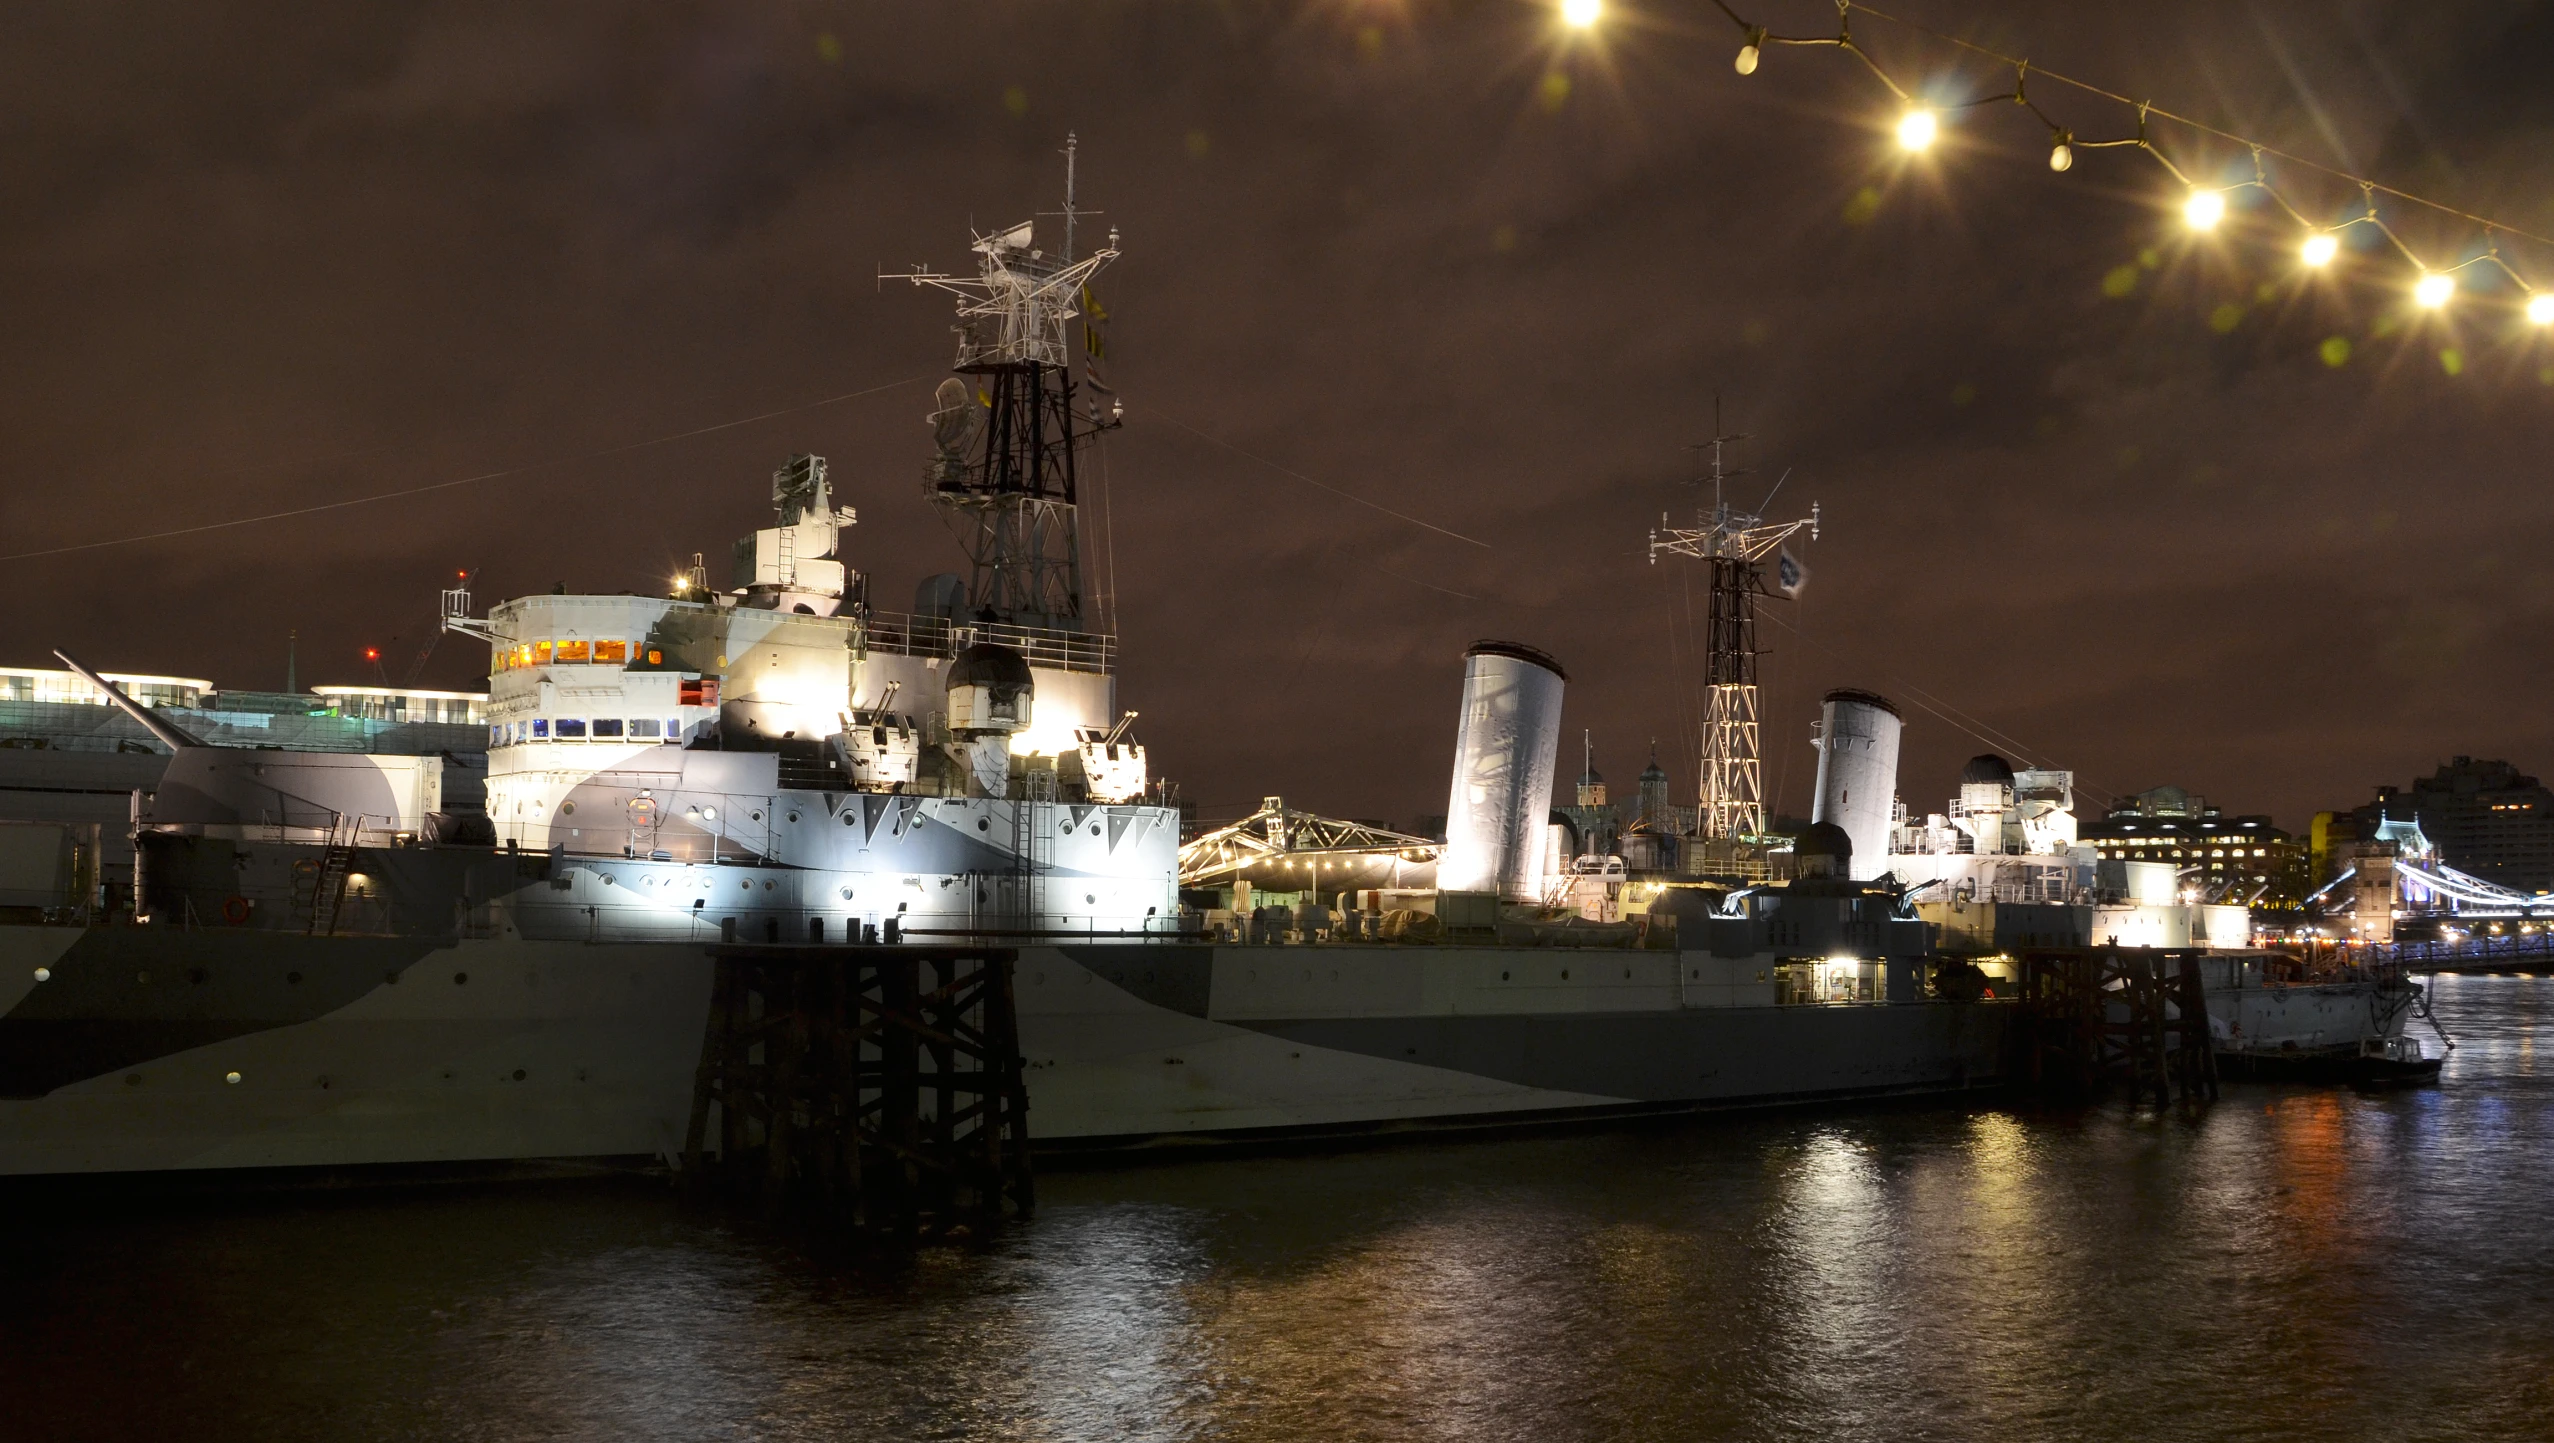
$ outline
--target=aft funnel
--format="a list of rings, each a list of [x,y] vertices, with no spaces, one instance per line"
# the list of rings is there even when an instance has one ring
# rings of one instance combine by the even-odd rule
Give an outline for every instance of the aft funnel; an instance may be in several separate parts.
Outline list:
[[[1439,867],[1439,887],[1445,890],[1495,892],[1512,899],[1531,900],[1540,896],[1545,835],[1557,755],[1565,674],[1557,661],[1531,646],[1485,639],[1468,649],[1447,822],[1447,842]]]

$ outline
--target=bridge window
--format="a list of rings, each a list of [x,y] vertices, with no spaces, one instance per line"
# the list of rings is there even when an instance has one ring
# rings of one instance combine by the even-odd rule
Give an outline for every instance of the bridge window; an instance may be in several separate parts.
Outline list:
[[[529,647],[531,665],[548,665],[552,657],[552,643],[548,641],[532,642]]]
[[[622,737],[624,725],[622,720],[617,718],[598,718],[593,721],[593,734],[597,739],[608,738]]]
[[[585,664],[589,658],[589,644],[583,640],[561,640],[555,643],[555,661],[564,664]]]
[[[629,646],[625,640],[598,640],[593,643],[592,657],[595,664],[625,664],[628,659]]]
[[[633,738],[654,739],[660,735],[660,723],[655,718],[639,718],[628,720],[628,735]]]
[[[533,738],[544,738],[548,736],[548,719],[535,718],[531,723]]]
[[[581,718],[561,718],[556,721],[556,736],[560,739],[582,739],[587,733],[587,722]]]

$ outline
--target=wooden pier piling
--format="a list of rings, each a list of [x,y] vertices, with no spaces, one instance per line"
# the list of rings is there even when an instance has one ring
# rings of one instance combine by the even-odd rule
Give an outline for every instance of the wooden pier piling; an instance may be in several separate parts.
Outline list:
[[[683,1161],[684,1183],[694,1193],[758,1205],[766,1213],[903,1241],[934,1237],[1029,1213],[1035,1202],[1027,1149],[1026,1102],[1012,985],[1015,950],[968,945],[715,945],[712,1001],[695,1084]]]
[[[2217,1097],[2218,1077],[2198,953],[2178,950],[2102,948],[2034,950],[2023,955],[2022,999],[2027,1018],[2022,1041],[2028,1051],[2019,1074],[2034,1091],[2096,1095],[2120,1088],[2132,1100],[2168,1105],[2177,1091],[2184,1101]]]

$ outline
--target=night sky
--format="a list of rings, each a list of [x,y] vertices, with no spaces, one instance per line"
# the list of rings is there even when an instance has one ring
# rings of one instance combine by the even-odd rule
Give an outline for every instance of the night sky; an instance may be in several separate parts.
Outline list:
[[[883,606],[959,557],[921,491],[929,391],[951,355],[946,300],[874,277],[919,262],[962,269],[968,235],[1057,208],[1066,132],[1081,136],[1082,201],[1124,232],[1125,257],[1099,285],[1128,423],[1105,444],[1107,510],[1085,507],[1094,577],[1115,579],[1129,704],[1155,764],[1214,817],[1273,793],[1324,812],[1407,822],[1443,809],[1462,647],[1482,636],[1540,645],[1570,668],[1569,776],[1583,726],[1623,792],[1651,742],[1690,800],[1700,573],[1643,556],[1661,510],[1691,516],[1695,454],[1721,395],[1748,504],[1788,470],[1776,513],[1825,507],[1804,601],[1768,604],[1766,784],[1784,810],[1807,809],[1817,695],[1845,684],[1895,696],[1909,717],[1902,794],[1937,809],[1981,741],[1939,713],[1956,712],[2107,795],[2173,782],[2292,826],[2466,752],[2548,769],[2554,345],[2511,321],[2505,292],[2413,318],[2400,263],[2348,249],[2345,279],[2301,283],[2290,230],[2241,205],[2223,237],[2190,241],[2161,167],[2129,150],[2089,153],[2052,176],[2042,129],[2010,104],[1960,111],[1936,153],[1909,164],[1890,148],[1888,95],[1836,50],[1774,50],[1751,79],[1732,73],[1736,34],[1708,4],[1618,0],[1597,39],[1565,41],[1537,3],[989,3],[949,5],[11,6],[0,20],[0,531],[18,598],[0,621],[0,662],[43,665],[57,644],[95,666],[277,688],[296,627],[303,683],[368,680],[368,643],[404,674],[454,570],[479,569],[481,603],[541,590],[639,591],[768,519],[769,471],[794,450],[825,454]],[[2527,229],[2554,234],[2554,9],[2512,4],[1896,4],[1932,25]],[[1869,19],[1856,29],[1891,72],[1955,98],[2009,88],[2010,76]],[[518,473],[354,508],[66,554],[22,555],[507,471]],[[2133,115],[2042,84],[2031,94],[2086,139],[2128,133]],[[2399,210],[2406,240],[2450,260],[2479,248],[2480,229]],[[447,638],[418,684],[484,685],[484,649]],[[2249,175],[2241,148],[2154,132],[2197,174]],[[1785,1],[1759,18],[1796,34],[1831,29],[1832,6]],[[2337,218],[2356,189],[2295,176],[2300,208]],[[2510,241],[2511,259],[2554,282],[2554,250]],[[1287,469],[1467,538],[1342,500]]]

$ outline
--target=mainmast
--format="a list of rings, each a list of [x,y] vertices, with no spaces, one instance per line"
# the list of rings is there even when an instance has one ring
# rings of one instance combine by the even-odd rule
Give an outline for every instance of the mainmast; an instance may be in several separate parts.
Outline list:
[[[1763,565],[1794,533],[1806,529],[1813,540],[1818,536],[1819,508],[1814,504],[1808,518],[1775,524],[1733,507],[1726,498],[1726,481],[1735,474],[1724,469],[1725,445],[1747,438],[1721,433],[1717,399],[1714,437],[1708,443],[1713,504],[1692,529],[1668,527],[1666,515],[1650,534],[1649,549],[1653,565],[1661,552],[1704,560],[1710,567],[1709,619],[1705,650],[1707,701],[1702,743],[1698,833],[1705,843],[1750,840],[1764,833],[1755,598],[1767,593]],[[1798,589],[1794,582],[1783,587],[1785,596]]]
[[[958,298],[956,373],[940,385],[931,417],[937,453],[925,474],[932,498],[957,518],[973,569],[965,605],[969,619],[1076,632],[1086,629],[1077,526],[1077,453],[1084,440],[1113,423],[1087,417],[1077,431],[1067,326],[1079,317],[1088,282],[1118,255],[1114,230],[1107,246],[1078,261],[1071,254],[1077,217],[1072,190],[1075,148],[1069,141],[1064,249],[1052,253],[1036,244],[1034,220],[973,240],[979,274],[967,278],[916,268],[900,278],[950,292]]]

